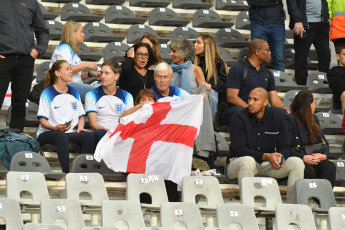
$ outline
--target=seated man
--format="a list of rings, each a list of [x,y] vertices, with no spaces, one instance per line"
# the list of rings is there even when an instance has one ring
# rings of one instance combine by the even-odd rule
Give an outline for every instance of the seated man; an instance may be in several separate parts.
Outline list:
[[[267,176],[275,178],[281,178],[288,177],[287,192],[287,203],[295,203],[295,182],[299,179],[303,179],[304,173],[304,163],[299,157],[290,157],[290,150],[287,138],[287,131],[284,119],[280,112],[267,106],[268,102],[268,94],[266,90],[262,88],[255,88],[250,93],[248,99],[248,107],[237,113],[233,117],[230,123],[230,136],[231,140],[230,153],[230,162],[227,169],[227,177],[231,179],[237,178],[240,184],[243,177],[263,176]],[[284,159],[280,165],[279,159],[282,155]]]
[[[267,42],[262,39],[255,39],[250,42],[248,57],[246,60],[237,62],[230,68],[226,82],[227,92],[227,105],[224,114],[224,120],[225,124],[229,124],[232,116],[237,112],[247,107],[248,96],[252,89],[258,87],[262,87],[268,91],[268,96],[271,106],[283,108],[289,113],[289,110],[285,106],[278,96],[275,87],[274,75],[267,69],[263,67],[263,63],[269,62],[271,53]]]
[[[338,66],[333,67],[327,74],[327,78],[329,83],[329,87],[330,87],[333,93],[333,108],[339,110],[337,109],[342,109],[342,110],[344,114],[345,102],[345,43],[343,44],[337,45],[335,49],[336,53],[336,57],[338,61]]]

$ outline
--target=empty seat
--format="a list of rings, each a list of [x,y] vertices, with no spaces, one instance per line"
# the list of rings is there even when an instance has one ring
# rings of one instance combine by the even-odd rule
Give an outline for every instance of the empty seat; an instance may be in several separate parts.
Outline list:
[[[159,46],[161,54],[161,58],[166,62],[169,64],[172,62],[172,57],[170,55],[170,49],[168,45],[166,44],[160,44]]]
[[[308,76],[306,85],[308,86],[308,90],[314,93],[332,93],[331,88],[330,90],[327,78],[327,74],[322,72],[314,72],[308,75]]]
[[[212,28],[229,28],[234,25],[233,24],[232,22],[224,22],[218,13],[212,10],[200,9],[196,11],[193,16],[193,27]]]
[[[0,219],[4,219],[6,224],[6,228],[2,228],[2,229],[15,230],[22,230],[23,226],[23,220],[21,214],[19,203],[14,199],[4,198],[0,198]],[[1,224],[0,227],[2,227]]]
[[[195,41],[196,40],[198,36],[198,32],[195,30],[191,28],[185,27],[178,27],[173,30],[171,40],[172,41],[176,39],[186,39],[191,41]]]
[[[160,44],[161,43],[166,44],[169,40],[170,42],[170,38],[164,38],[158,37],[158,36],[155,30],[153,30],[150,26],[139,24],[138,25],[134,25],[129,28],[127,34],[127,44],[134,44],[140,42],[143,35],[146,34],[152,34],[156,36]]]
[[[344,229],[345,227],[345,223],[344,219],[345,215],[345,207],[331,207],[329,210],[329,222],[330,230],[337,230]]]
[[[295,54],[295,50],[292,48],[288,48],[290,49],[285,49],[284,52],[284,58],[285,68],[288,69],[294,69],[294,64]]]
[[[222,10],[237,11],[241,11],[250,9],[248,4],[245,4],[244,0],[216,0],[216,7],[215,5],[216,10]]]
[[[143,215],[139,203],[134,201],[124,200],[109,200],[103,202],[102,207],[102,225],[105,227],[115,227],[119,229],[137,230],[146,226],[143,219]],[[125,228],[127,224],[128,228]]]
[[[295,204],[279,204],[277,205],[276,214],[276,223],[277,229],[281,230],[296,229],[301,229],[316,230],[314,218],[312,211],[307,205]]]
[[[124,6],[116,5],[112,5],[107,8],[105,18],[105,22],[107,23],[126,24],[143,24],[148,20],[145,18],[137,17],[130,9]]]
[[[344,186],[345,184],[345,161],[337,160],[339,161],[331,161],[335,164],[336,168],[336,175],[335,186]]]
[[[315,49],[310,49],[309,52],[308,59],[309,57],[308,62],[308,69],[310,69],[317,70],[318,68],[318,57],[317,53]]]
[[[63,26],[64,25],[60,22],[59,21],[47,20],[46,23],[49,29],[49,39],[52,40],[60,40],[61,38]]]
[[[319,112],[315,114],[318,118],[320,123],[321,128],[322,128],[325,135],[343,135],[342,128],[342,119],[337,115],[331,113],[323,112]]]
[[[103,5],[121,5],[126,1],[124,0],[85,0],[85,3],[88,4]]]
[[[294,99],[296,96],[300,91],[301,90],[291,90],[285,93],[283,101],[285,106],[289,109],[291,109],[291,104]]]
[[[286,92],[290,90],[305,90],[309,87],[305,86],[298,85],[293,81],[292,77],[285,73],[278,70],[270,70],[274,76],[276,89],[279,92]]]
[[[149,20],[149,24],[151,25],[164,26],[172,26],[176,27],[181,26],[186,26],[189,22],[189,20],[184,20],[179,18],[177,14],[171,9],[167,8],[156,8],[150,12]]]
[[[229,50],[223,47],[218,46],[217,48],[223,59],[228,66],[230,66],[236,62],[237,61],[233,59],[231,55]]]
[[[38,109],[38,105],[35,103],[28,101],[26,104],[25,117],[25,121],[24,126],[27,127],[38,127],[39,125],[40,124],[38,119],[37,118]],[[9,126],[11,118],[12,105],[8,109],[6,119],[6,125]]]
[[[204,1],[198,0],[173,0],[173,8],[190,9],[210,9],[213,5],[212,3],[208,3]]]
[[[80,58],[84,61],[92,61],[97,62],[104,56],[100,53],[92,53],[90,49],[85,45],[87,44],[80,44],[78,47],[80,51],[79,56],[80,54]]]
[[[127,45],[127,44],[119,42],[111,42],[106,45],[104,52],[104,60],[114,59],[114,60],[118,62],[123,62],[125,59],[125,57],[127,50],[131,47]]]
[[[173,230],[173,228],[167,227],[144,227],[140,228],[140,230]]]
[[[26,223],[24,226],[23,230],[64,230],[64,228],[60,226],[56,225],[43,224],[35,223]]]
[[[148,7],[167,7],[170,3],[170,1],[151,0],[130,0],[129,3],[130,6]]]
[[[81,1],[82,0],[40,0],[43,2],[59,3],[71,3],[72,2],[77,3]]]
[[[249,42],[245,40],[242,34],[236,30],[227,28],[223,28],[221,29],[220,29],[216,32],[215,37],[216,44],[221,47],[228,48],[236,48],[247,47],[249,44]]]
[[[38,67],[37,71],[37,75],[36,79],[37,83],[39,83],[45,81],[46,74],[48,69],[49,69],[50,61],[44,61],[46,62],[42,62]]]
[[[47,12],[47,11],[43,5],[39,2],[38,2],[41,12],[45,20],[53,20],[59,16],[58,14],[54,13]]]
[[[88,42],[106,42],[106,43],[115,41],[118,42],[122,42],[125,38],[125,36],[121,34],[117,34],[115,35],[110,28],[106,25],[102,23],[92,22],[94,23],[87,23],[84,27],[85,38],[84,40]]]
[[[285,49],[292,48],[294,47],[294,34],[292,30],[285,30],[285,43],[284,45]]]
[[[98,22],[104,17],[100,16],[92,15],[91,11],[84,5],[83,4],[73,3],[68,3],[63,6],[61,12],[61,20],[65,21],[74,20],[72,21],[85,22]]]
[[[254,211],[252,207],[248,205],[240,204],[219,204],[217,208],[217,219],[218,227],[225,228],[229,228],[234,227],[239,225],[242,227],[239,229],[244,229],[259,230]]]
[[[251,29],[251,25],[249,19],[249,12],[247,11],[243,11],[239,13],[236,18],[236,29],[242,29],[249,30]]]

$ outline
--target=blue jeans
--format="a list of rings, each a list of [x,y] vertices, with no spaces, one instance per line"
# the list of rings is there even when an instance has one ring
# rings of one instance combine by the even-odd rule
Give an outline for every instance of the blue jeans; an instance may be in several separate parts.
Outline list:
[[[274,70],[279,70],[284,72],[285,70],[284,59],[284,54],[285,32],[285,26],[284,22],[280,23],[272,24],[264,24],[259,22],[251,21],[251,40],[255,39],[256,38],[260,38],[266,41],[267,41],[271,51],[272,62],[272,66]]]
[[[85,96],[87,93],[95,88],[97,87],[95,87],[87,84],[76,82],[69,82],[68,85],[73,87],[77,89],[79,93],[81,100],[81,101],[84,105],[85,101]]]
[[[212,89],[211,88],[212,94],[212,118],[214,118],[214,116],[218,109],[218,92]]]

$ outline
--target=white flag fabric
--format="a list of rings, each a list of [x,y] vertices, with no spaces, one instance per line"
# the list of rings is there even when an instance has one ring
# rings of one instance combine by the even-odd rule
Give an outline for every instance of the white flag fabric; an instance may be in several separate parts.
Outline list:
[[[158,102],[151,104],[147,104],[137,111],[132,114],[122,118],[120,124],[115,125],[100,141],[97,146],[94,157],[98,161],[103,160],[109,168],[117,172],[138,173],[145,174],[160,175],[165,179],[170,180],[181,185],[183,176],[190,175],[194,143],[202,123],[203,105],[203,95],[192,95],[180,101],[162,102]]]

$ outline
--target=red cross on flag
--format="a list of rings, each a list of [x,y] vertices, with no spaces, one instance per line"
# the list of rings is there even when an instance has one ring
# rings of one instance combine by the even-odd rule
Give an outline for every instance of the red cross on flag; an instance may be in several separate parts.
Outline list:
[[[100,141],[97,146],[95,154],[95,159],[100,161],[102,158],[109,168],[117,172],[138,173],[144,174],[159,175],[178,184],[182,184],[182,178],[191,173],[191,169],[194,141],[197,136],[202,122],[203,106],[203,95],[192,95],[180,101],[164,102],[160,102],[145,105],[140,109],[132,114],[121,119],[121,123],[114,126]]]

